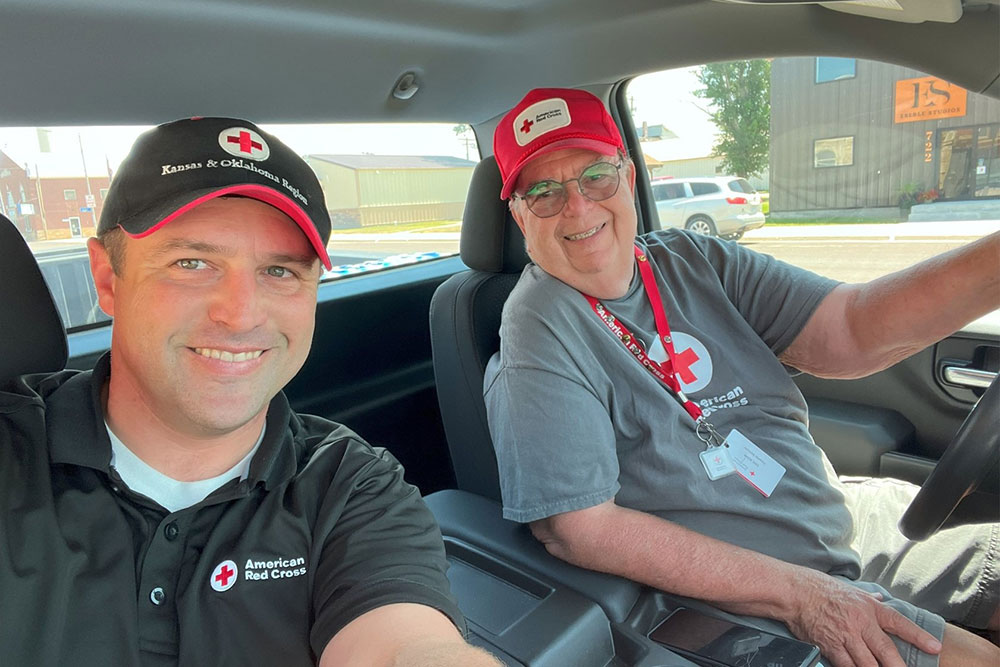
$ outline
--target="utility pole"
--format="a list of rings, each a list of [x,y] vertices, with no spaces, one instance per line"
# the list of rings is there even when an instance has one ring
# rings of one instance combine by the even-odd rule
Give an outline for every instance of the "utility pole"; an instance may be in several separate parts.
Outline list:
[[[94,199],[87,169],[83,147],[81,134],[78,131],[78,139],[83,167],[84,174],[87,191],[87,198],[85,202],[86,204],[94,203],[95,206],[88,206],[92,217],[93,227],[96,232],[97,224],[95,210],[96,206],[96,200]]]

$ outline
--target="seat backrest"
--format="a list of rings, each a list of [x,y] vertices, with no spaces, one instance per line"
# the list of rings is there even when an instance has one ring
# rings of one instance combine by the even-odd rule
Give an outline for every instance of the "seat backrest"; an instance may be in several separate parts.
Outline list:
[[[529,260],[524,247],[524,238],[509,212],[506,202],[500,200],[501,178],[494,158],[488,157],[480,162],[473,174],[465,207],[460,243],[460,255],[469,269],[451,277],[436,290],[430,305],[430,323],[434,370],[439,403],[458,488],[500,501],[499,482],[495,454],[487,423],[483,392],[484,371],[490,358],[499,348],[499,326],[503,305]]]
[[[19,231],[8,218],[0,215],[0,347],[0,383],[23,374],[59,371],[65,367],[68,354],[66,334],[51,294],[31,250]]]

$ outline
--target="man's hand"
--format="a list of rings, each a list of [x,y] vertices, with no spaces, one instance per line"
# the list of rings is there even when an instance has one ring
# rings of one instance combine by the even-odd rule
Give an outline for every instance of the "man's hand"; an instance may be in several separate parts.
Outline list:
[[[822,573],[810,571],[802,577],[801,593],[793,602],[786,622],[794,634],[801,639],[817,645],[835,667],[906,667],[890,635],[895,636],[929,654],[939,654],[942,645],[931,635],[893,609],[882,603],[880,595],[868,593]]]

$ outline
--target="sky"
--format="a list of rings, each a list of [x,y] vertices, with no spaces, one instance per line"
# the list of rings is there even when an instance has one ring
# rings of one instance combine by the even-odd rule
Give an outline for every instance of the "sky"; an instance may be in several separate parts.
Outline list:
[[[300,154],[308,153],[407,155],[442,155],[479,160],[478,150],[473,142],[468,148],[453,130],[455,124],[351,124],[329,125],[265,125],[261,128],[274,134]],[[89,174],[105,174],[108,163],[115,171],[134,140],[147,127],[81,127],[47,128],[52,153],[40,153],[37,128],[0,128],[0,149],[22,164],[26,162],[31,172],[36,164],[42,176],[81,175],[81,142]],[[710,150],[715,130],[705,110],[705,101],[695,97],[692,91],[698,87],[693,67],[640,76],[630,84],[628,91],[637,127],[644,122],[665,125],[681,139],[674,148],[684,146],[686,150]],[[652,147],[648,153],[659,158]]]

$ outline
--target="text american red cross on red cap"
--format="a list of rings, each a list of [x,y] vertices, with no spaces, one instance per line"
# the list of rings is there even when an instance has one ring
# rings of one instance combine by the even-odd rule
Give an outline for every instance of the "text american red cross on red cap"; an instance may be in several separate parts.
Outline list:
[[[240,151],[245,153],[252,154],[253,149],[262,150],[263,148],[261,143],[252,140],[250,133],[244,130],[240,132],[238,137],[232,136],[227,136],[227,143],[236,143],[240,145]]]
[[[526,118],[523,124],[520,129],[523,133],[529,133],[530,129],[534,122]]]
[[[680,376],[682,382],[686,384],[693,384],[697,379],[690,367],[700,359],[697,354],[691,347],[676,355],[673,361],[676,371]]]
[[[228,565],[223,565],[218,575],[216,575],[215,580],[219,582],[222,587],[227,586],[230,578],[236,574]]]

